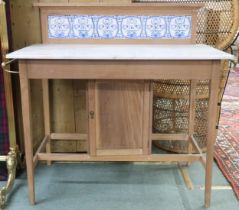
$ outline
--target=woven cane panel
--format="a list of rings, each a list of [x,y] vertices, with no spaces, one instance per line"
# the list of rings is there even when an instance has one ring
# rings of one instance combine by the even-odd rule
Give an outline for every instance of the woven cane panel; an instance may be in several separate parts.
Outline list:
[[[153,110],[153,133],[188,133],[189,117],[189,106],[190,84],[190,80],[161,80],[157,81],[153,84],[154,97]],[[209,91],[209,80],[202,80],[197,83],[196,92],[196,110],[195,117],[194,136],[200,147],[204,150],[206,146],[207,126],[208,103]],[[187,151],[187,142],[179,141],[158,141],[157,144],[161,148],[175,152],[186,153]]]
[[[185,99],[170,99],[155,97],[153,107],[154,111],[154,115],[153,128],[155,133],[159,132],[160,133],[175,133],[180,132],[178,133],[186,132],[188,129],[188,121],[189,113],[188,115],[189,104],[189,100]],[[195,132],[201,135],[206,131],[206,126],[208,126],[204,123],[207,121],[208,100],[202,99],[197,99],[196,102],[196,111],[195,115],[196,121],[194,131],[195,129]]]
[[[190,81],[188,80],[159,80],[161,81],[156,81],[153,85],[154,96],[160,97],[164,97],[166,96],[170,98],[189,98],[190,86]],[[197,98],[208,98],[209,92],[208,81],[206,80],[200,80],[197,85],[196,92]]]
[[[153,133],[186,133],[188,130],[188,123],[189,115],[188,111],[189,107],[189,99],[173,99],[158,97],[154,97],[153,112]],[[208,103],[208,99],[197,99],[196,102],[195,125],[194,130],[194,136],[201,148],[205,149],[206,145],[207,125]],[[161,148],[175,152],[179,152],[186,153],[187,151],[187,143],[182,141],[178,142],[179,141],[159,141],[158,144]]]
[[[132,2],[145,2],[149,3],[150,2],[173,3],[204,3],[205,7],[199,10],[197,20],[197,38],[196,43],[202,43],[210,45],[217,47],[221,45],[224,41],[228,40],[228,36],[232,36],[231,30],[232,30],[233,23],[235,16],[235,8],[238,8],[238,5],[234,5],[239,2],[233,0],[135,0]]]
[[[153,84],[154,97],[153,110],[153,133],[184,133],[188,132],[189,106],[190,82],[189,80],[160,80]],[[207,123],[208,99],[209,94],[209,90],[208,85],[209,81],[203,80],[198,82],[196,90],[196,106],[194,134],[195,138],[200,146],[204,149],[206,145]],[[161,148],[169,150],[176,152],[181,152],[186,153],[187,149],[187,142],[167,141],[161,141],[157,143]]]

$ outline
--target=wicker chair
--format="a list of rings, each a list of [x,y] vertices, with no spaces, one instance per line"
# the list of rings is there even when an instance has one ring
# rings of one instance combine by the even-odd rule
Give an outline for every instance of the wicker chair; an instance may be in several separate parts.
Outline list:
[[[204,3],[205,7],[201,9],[198,14],[197,29],[197,43],[202,43],[210,45],[222,50],[228,51],[235,39],[238,33],[239,19],[239,0],[137,0],[133,2],[139,2],[182,3]],[[174,80],[162,80],[158,81],[155,81],[154,86],[153,133],[180,133],[187,132],[188,128],[188,111],[189,103],[190,81]],[[208,101],[209,94],[208,87],[208,81],[199,81],[197,85],[196,113],[195,120],[195,138],[202,149],[205,149],[206,143],[206,136]],[[187,142],[181,141],[156,141],[155,144],[159,147],[166,150],[174,152],[185,153],[189,152]],[[220,105],[230,68],[228,62],[222,62],[222,74],[220,88],[218,98],[218,104]],[[219,119],[220,107],[219,105],[218,114]]]

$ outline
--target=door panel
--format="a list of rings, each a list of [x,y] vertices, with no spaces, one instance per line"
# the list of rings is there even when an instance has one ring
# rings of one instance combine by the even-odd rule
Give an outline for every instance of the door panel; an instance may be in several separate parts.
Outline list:
[[[142,148],[142,144],[143,106],[144,81],[101,81],[96,83],[96,113],[97,129],[97,149],[123,149]]]

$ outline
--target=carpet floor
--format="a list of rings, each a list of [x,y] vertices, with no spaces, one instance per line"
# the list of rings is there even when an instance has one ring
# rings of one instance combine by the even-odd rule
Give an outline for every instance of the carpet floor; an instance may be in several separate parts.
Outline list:
[[[239,68],[234,68],[236,69],[231,70],[222,103],[221,117],[220,118],[218,135],[215,147],[215,152],[214,156],[217,162],[219,167],[224,175],[228,180],[231,184],[236,195],[239,200]]]
[[[205,210],[203,205],[204,201],[204,169],[199,162],[196,162],[189,167],[189,174],[192,180],[194,186],[194,190],[188,190],[176,165],[139,164],[127,163],[85,163],[76,164],[72,163],[64,164],[54,164],[50,167],[42,164],[38,165],[35,172],[36,176],[35,184],[36,188],[36,204],[34,207],[29,204],[28,199],[27,181],[25,172],[17,179],[13,190],[9,196],[6,210],[83,210],[185,210]],[[212,201],[210,210],[239,210],[239,203],[227,181],[218,168],[216,164],[213,165],[213,180]]]

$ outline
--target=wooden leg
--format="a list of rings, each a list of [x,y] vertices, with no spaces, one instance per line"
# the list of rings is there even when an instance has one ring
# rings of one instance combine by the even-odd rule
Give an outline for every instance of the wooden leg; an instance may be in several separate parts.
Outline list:
[[[36,204],[35,203],[35,198],[34,179],[34,175],[33,154],[33,145],[32,141],[31,124],[31,114],[30,93],[30,83],[27,77],[27,66],[25,61],[20,61],[19,65],[20,77],[21,97],[22,106],[23,120],[24,135],[25,149],[26,162],[27,170],[27,176],[29,192],[29,200],[32,205]]]
[[[46,136],[50,135],[50,111],[49,94],[49,83],[48,79],[44,79],[42,80],[43,96],[43,100],[44,116],[44,120],[45,134]],[[46,145],[46,151],[47,153],[51,153],[51,147],[50,138]],[[51,165],[51,161],[47,161],[47,164],[50,165]]]
[[[216,136],[217,115],[217,101],[219,88],[220,62],[218,61],[214,61],[212,69],[212,73],[211,77],[212,79],[210,83],[210,92],[208,114],[208,127],[207,148],[206,168],[205,187],[205,206],[206,208],[210,207],[211,200],[211,196],[212,176],[213,156],[214,150],[214,144]]]
[[[151,103],[152,97],[151,99],[152,94],[151,93],[150,82],[145,81],[144,88],[144,119],[143,124],[144,122],[143,129],[143,154],[146,155],[151,154],[151,150],[148,149],[152,147],[150,146],[151,142],[151,135],[152,131],[151,126],[151,108],[152,110],[151,106],[152,102]]]
[[[154,82],[150,81],[149,88],[149,95],[150,93],[149,100],[149,111],[150,109],[149,114],[149,140],[148,138],[149,142],[148,149],[148,154],[151,154],[152,152],[152,136],[153,132],[152,127],[153,129],[152,125],[153,121],[153,83]]]
[[[191,136],[194,134],[195,118],[196,102],[196,91],[197,81],[195,80],[191,80],[190,91],[189,114],[189,119],[188,126],[189,124],[188,131],[189,138],[188,145],[188,154],[192,154],[192,140]]]
[[[193,145],[192,142],[192,137],[194,133],[195,119],[196,101],[196,91],[197,81],[195,80],[191,80],[190,89],[189,111],[188,126],[188,137],[189,135],[188,144],[188,154],[192,154]],[[179,168],[185,183],[188,189],[192,190],[193,188],[193,184],[189,176],[186,168],[183,168],[179,163]],[[189,161],[187,162],[187,166],[188,166],[193,162]]]

